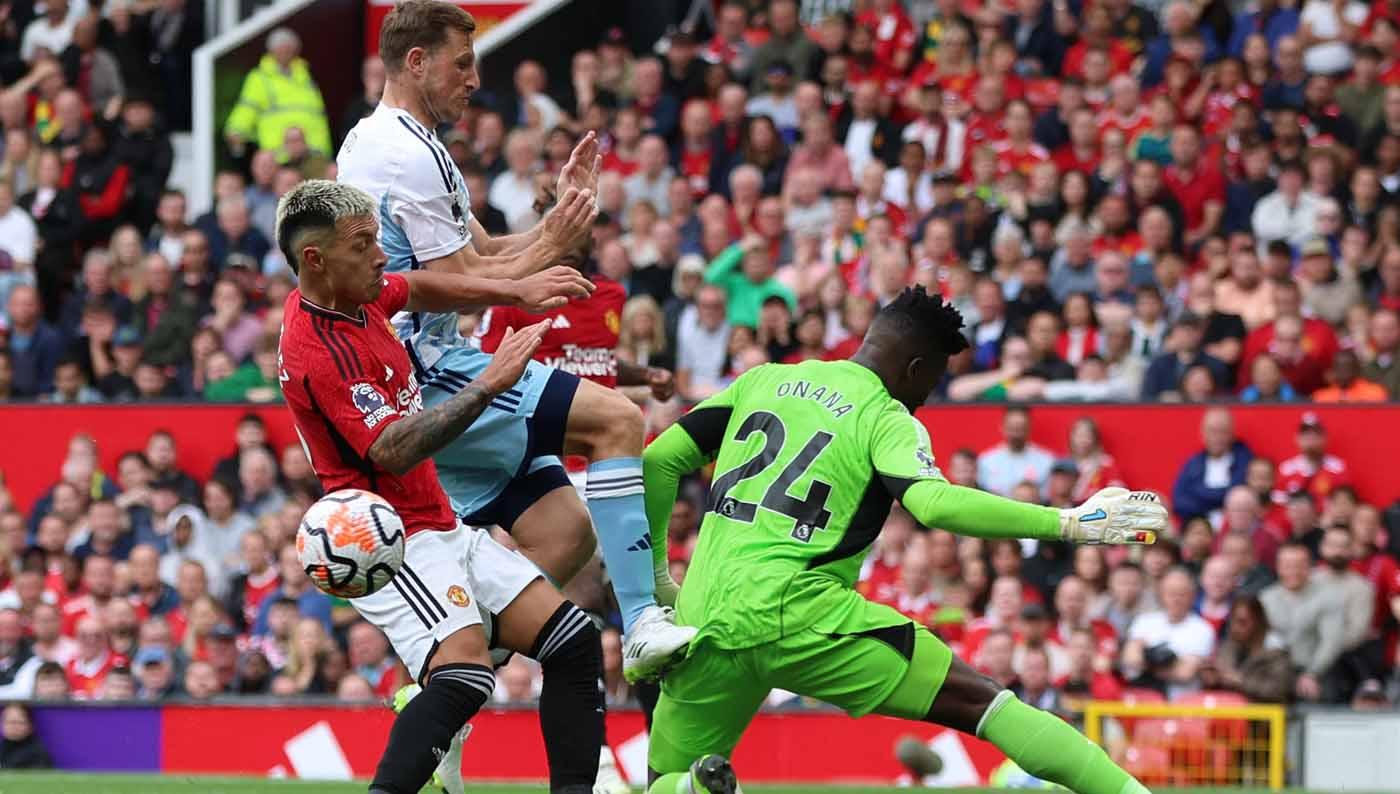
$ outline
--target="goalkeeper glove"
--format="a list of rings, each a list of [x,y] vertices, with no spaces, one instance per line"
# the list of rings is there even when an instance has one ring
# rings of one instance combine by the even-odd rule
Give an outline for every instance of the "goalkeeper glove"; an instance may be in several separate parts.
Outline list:
[[[1067,541],[1092,544],[1153,544],[1157,535],[1166,529],[1168,514],[1158,495],[1150,491],[1132,491],[1119,487],[1101,489],[1080,506],[1060,511],[1061,538]]]

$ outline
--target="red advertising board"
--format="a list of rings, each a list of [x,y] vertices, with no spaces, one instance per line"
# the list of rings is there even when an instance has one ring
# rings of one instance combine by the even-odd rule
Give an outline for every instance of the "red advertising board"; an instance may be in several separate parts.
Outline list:
[[[237,419],[252,409],[266,420],[274,445],[296,443],[288,412],[280,406],[255,407],[204,405],[78,406],[6,405],[0,414],[6,444],[0,456],[0,472],[18,507],[25,511],[58,477],[69,437],[81,431],[97,438],[104,470],[114,474],[117,457],[126,450],[143,448],[149,433],[158,428],[170,429],[179,441],[180,465],[198,479],[207,477],[218,460],[232,452]],[[1070,424],[1083,415],[1097,420],[1107,450],[1114,455],[1132,487],[1158,490],[1169,497],[1173,481],[1185,460],[1201,448],[1199,426],[1203,408],[1196,405],[1041,405],[1032,409],[1032,440],[1058,454],[1065,452]],[[1314,410],[1328,429],[1330,450],[1347,461],[1361,497],[1370,502],[1387,505],[1400,498],[1400,477],[1395,477],[1391,439],[1400,438],[1400,406],[1232,406],[1238,435],[1256,452],[1278,461],[1295,454],[1294,435],[1302,413]],[[929,426],[936,456],[945,461],[959,447],[981,451],[998,442],[1004,407],[991,405],[952,405],[921,409],[918,416]]]
[[[198,773],[341,779],[370,777],[386,741],[393,715],[383,708],[172,706],[163,709],[161,770],[168,773]],[[894,745],[901,736],[912,735],[930,741],[944,759],[945,771],[938,782],[947,785],[984,784],[1005,758],[991,745],[935,726],[880,717],[857,720],[829,711],[759,714],[737,749],[734,760],[741,779],[758,782],[856,782],[895,783],[903,773],[893,754]],[[463,772],[468,779],[547,780],[547,762],[539,732],[538,713],[532,710],[489,710],[472,719],[473,730],[465,749]],[[626,775],[636,783],[645,780],[645,726],[640,712],[622,711],[608,714],[608,738]]]
[[[476,21],[477,27],[476,35],[479,36],[529,5],[532,0],[451,0],[456,4],[470,12]],[[367,55],[377,53],[379,49],[378,43],[379,33],[384,18],[395,5],[394,0],[368,0],[366,7],[366,24],[365,51]]]

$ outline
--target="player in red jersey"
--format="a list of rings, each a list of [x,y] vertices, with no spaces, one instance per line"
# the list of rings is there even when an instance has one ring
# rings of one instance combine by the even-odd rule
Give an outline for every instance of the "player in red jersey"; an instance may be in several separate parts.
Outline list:
[[[458,523],[430,456],[463,432],[491,403],[518,381],[546,328],[543,322],[508,336],[485,371],[453,397],[426,410],[408,355],[388,319],[398,311],[459,311],[474,305],[507,302],[545,310],[589,293],[591,285],[576,271],[557,267],[513,282],[423,271],[385,276],[386,257],[377,241],[376,205],[366,193],[347,185],[313,179],[294,188],[278,203],[276,239],[300,283],[286,299],[278,365],[280,384],[310,461],[327,493],[348,487],[372,490],[387,499],[401,515],[407,534],[404,563],[390,585],[350,603],[387,636],[422,688],[397,717],[370,789],[371,794],[407,794],[421,790],[469,718],[491,697],[495,682],[487,643],[527,654],[540,661],[544,672],[541,717],[554,791],[590,792],[596,774],[603,727],[603,700],[596,681],[601,672],[600,636],[588,617],[560,595],[525,558],[494,543],[489,534]],[[566,225],[580,229],[591,222],[592,192],[570,188],[560,205]],[[495,616],[489,642],[482,611]]]

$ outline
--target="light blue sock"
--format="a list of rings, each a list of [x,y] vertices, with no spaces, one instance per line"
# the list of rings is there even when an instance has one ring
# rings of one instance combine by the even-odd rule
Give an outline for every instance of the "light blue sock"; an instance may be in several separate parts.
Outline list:
[[[649,526],[645,511],[642,468],[640,457],[621,457],[592,462],[587,469],[586,502],[590,510],[623,619],[624,631],[628,631],[645,608],[655,603],[655,583]]]

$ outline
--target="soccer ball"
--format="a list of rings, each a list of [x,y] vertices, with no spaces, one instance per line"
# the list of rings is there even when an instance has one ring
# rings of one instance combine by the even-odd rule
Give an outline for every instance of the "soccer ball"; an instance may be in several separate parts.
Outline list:
[[[396,575],[404,560],[405,536],[403,523],[397,511],[382,497],[364,490],[346,489],[327,494],[306,511],[297,533],[296,547],[303,569],[321,591],[341,598],[355,598],[371,594],[385,585]]]

